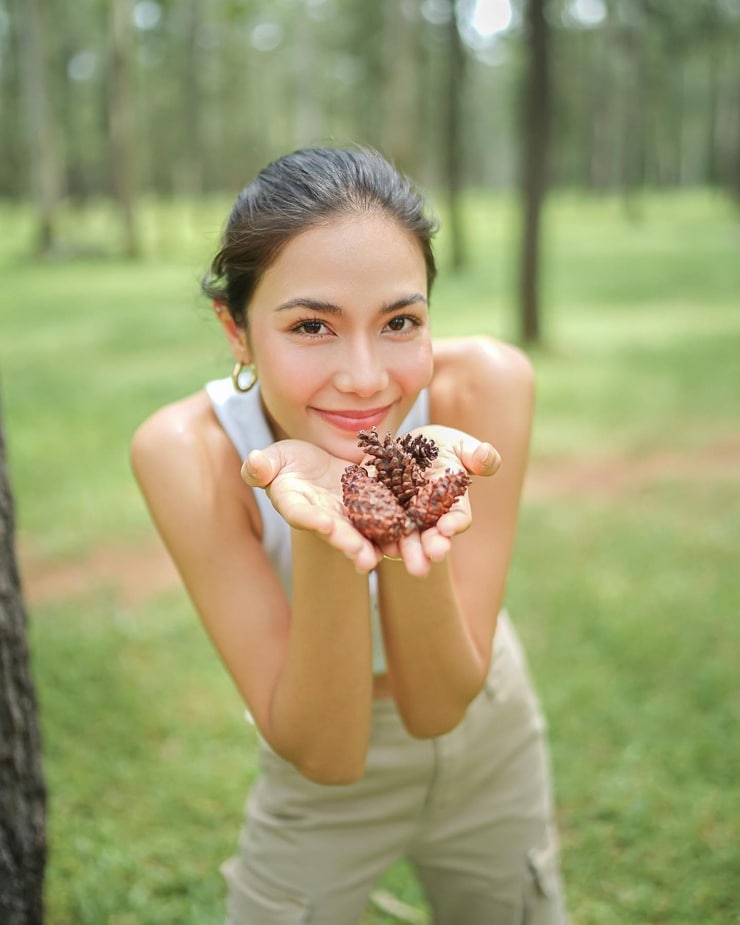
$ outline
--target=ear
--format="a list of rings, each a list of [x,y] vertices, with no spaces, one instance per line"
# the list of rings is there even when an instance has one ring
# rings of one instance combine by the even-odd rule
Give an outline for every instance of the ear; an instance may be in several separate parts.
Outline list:
[[[249,365],[252,361],[247,332],[235,322],[225,306],[214,303],[214,310],[224,332],[233,357],[236,361]]]

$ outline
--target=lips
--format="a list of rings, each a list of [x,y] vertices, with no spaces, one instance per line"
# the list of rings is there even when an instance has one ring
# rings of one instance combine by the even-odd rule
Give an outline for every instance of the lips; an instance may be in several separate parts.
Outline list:
[[[382,406],[384,407],[367,410],[330,411],[316,408],[311,409],[326,422],[343,431],[356,433],[361,429],[368,429],[374,426],[378,427],[387,416],[390,406]]]

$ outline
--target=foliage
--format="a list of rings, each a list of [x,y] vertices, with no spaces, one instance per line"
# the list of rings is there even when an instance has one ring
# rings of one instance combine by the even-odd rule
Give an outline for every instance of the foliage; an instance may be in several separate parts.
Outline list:
[[[267,159],[297,146],[324,141],[364,141],[380,147],[425,184],[442,181],[446,125],[443,102],[449,65],[445,29],[454,11],[450,0],[282,0],[136,0],[82,0],[71,5],[63,0],[0,0],[0,132],[5,142],[0,171],[0,196],[30,195],[33,185],[30,169],[35,138],[29,122],[28,82],[34,77],[48,94],[62,194],[75,201],[111,193],[111,16],[123,2],[135,30],[132,60],[138,186],[163,195],[238,189]],[[553,180],[558,184],[616,188],[661,184],[719,183],[737,189],[738,108],[737,46],[740,16],[733,0],[590,0],[549,0],[549,21],[555,34],[553,81],[557,112]],[[507,27],[487,35],[482,11],[495,5],[489,0],[456,0],[457,21],[466,46],[463,127],[467,184],[511,186],[518,176],[518,105],[522,58],[522,0],[510,3],[512,15]],[[42,53],[36,72],[23,71],[28,57],[25,11],[39,5]]]
[[[641,199],[642,223],[627,221],[620,200],[558,195],[548,204],[545,286],[553,307],[546,346],[533,355],[540,386],[532,470],[509,590],[509,607],[521,633],[550,723],[565,871],[574,925],[724,925],[739,915],[736,890],[738,794],[732,774],[740,759],[736,681],[740,644],[735,557],[738,545],[737,392],[734,374],[740,334],[736,223],[726,203],[711,193],[649,196]],[[31,605],[32,650],[41,703],[50,803],[49,925],[155,925],[222,922],[223,889],[217,866],[234,849],[246,790],[254,775],[254,732],[243,722],[241,705],[183,593],[174,589],[141,599],[92,574],[84,592]],[[92,551],[149,549],[153,532],[128,470],[127,445],[134,426],[154,408],[229,370],[228,354],[196,289],[226,203],[200,204],[197,223],[182,220],[197,207],[175,202],[147,210],[146,257],[135,265],[108,256],[31,265],[24,257],[27,213],[5,207],[0,220],[13,231],[0,245],[5,298],[0,311],[0,358],[8,447],[25,562],[85,562]],[[440,240],[443,269],[431,308],[438,335],[481,331],[505,337],[513,328],[510,297],[515,205],[508,197],[474,196],[465,206],[473,249],[470,273],[447,274],[448,241]],[[89,210],[75,229],[79,241],[110,240],[112,225],[102,208]],[[412,903],[422,902],[409,868],[399,864],[384,884]],[[367,925],[392,921],[370,910]]]

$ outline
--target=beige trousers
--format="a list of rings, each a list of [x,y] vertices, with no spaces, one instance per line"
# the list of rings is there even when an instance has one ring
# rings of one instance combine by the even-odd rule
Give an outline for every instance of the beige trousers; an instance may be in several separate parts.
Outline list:
[[[566,919],[558,868],[544,721],[532,689],[521,648],[506,615],[502,614],[496,634],[491,670],[484,689],[470,707],[463,722],[450,733],[427,741],[409,737],[391,701],[383,700],[374,704],[371,745],[364,778],[348,787],[330,787],[310,782],[262,743],[262,773],[251,791],[239,853],[221,868],[228,884],[228,925],[355,925],[361,921],[370,893],[384,870],[403,857],[414,865],[431,906],[435,925],[564,925]]]

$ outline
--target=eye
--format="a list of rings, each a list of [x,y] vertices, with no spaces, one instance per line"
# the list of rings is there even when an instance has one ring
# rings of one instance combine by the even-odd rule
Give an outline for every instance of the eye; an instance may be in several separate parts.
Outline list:
[[[323,336],[329,332],[324,322],[316,318],[306,318],[301,320],[291,327],[291,332],[310,337],[318,337]]]
[[[414,328],[419,327],[421,323],[420,319],[412,315],[398,315],[389,320],[387,324],[388,329],[396,333],[405,333],[409,332]]]

